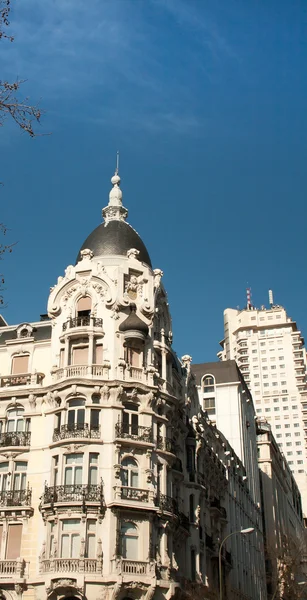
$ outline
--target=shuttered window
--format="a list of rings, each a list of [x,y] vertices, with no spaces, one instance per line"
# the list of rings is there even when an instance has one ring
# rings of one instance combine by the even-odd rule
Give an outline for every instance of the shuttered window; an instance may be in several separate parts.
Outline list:
[[[29,355],[24,355],[20,356],[14,356],[12,360],[12,374],[23,374],[28,373],[28,371]]]
[[[88,361],[88,346],[82,346],[84,347],[79,347],[73,348],[72,355],[72,364],[75,365],[87,365]]]
[[[21,540],[22,534],[22,524],[10,524],[8,528],[8,538],[6,554],[6,559],[15,560],[20,557]]]

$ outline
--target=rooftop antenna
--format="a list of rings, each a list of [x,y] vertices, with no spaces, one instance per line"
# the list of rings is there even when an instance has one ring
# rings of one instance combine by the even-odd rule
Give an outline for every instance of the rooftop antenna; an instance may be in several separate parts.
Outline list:
[[[269,302],[271,309],[273,306],[273,291],[271,290],[268,291],[269,297]]]
[[[115,174],[118,175],[119,171],[119,151],[117,151],[116,156],[116,165]]]
[[[252,306],[251,297],[251,289],[249,286],[247,289],[246,287],[247,304],[247,310],[251,310]]]

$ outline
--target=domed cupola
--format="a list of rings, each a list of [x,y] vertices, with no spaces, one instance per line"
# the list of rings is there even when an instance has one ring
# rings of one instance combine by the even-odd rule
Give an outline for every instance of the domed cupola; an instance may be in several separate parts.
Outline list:
[[[148,334],[149,329],[146,323],[140,319],[136,313],[136,304],[130,304],[130,313],[128,317],[121,323],[119,327],[119,331],[123,333],[126,340],[132,339],[136,339],[145,340]]]
[[[127,256],[127,252],[132,248],[138,250],[138,260],[144,263],[151,268],[152,267],[151,260],[145,245],[138,234],[126,221],[128,210],[122,205],[122,192],[120,188],[120,178],[118,172],[118,163],[115,173],[111,180],[113,187],[110,192],[108,205],[102,210],[102,214],[104,221],[90,234],[82,245],[78,254],[76,264],[81,260],[81,251],[85,249],[89,249],[93,252],[94,257],[115,256]]]

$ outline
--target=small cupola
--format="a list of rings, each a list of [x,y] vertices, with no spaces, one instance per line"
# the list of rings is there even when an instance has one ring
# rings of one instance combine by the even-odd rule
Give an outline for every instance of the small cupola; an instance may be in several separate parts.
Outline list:
[[[143,340],[147,337],[149,330],[147,324],[138,317],[136,313],[136,304],[130,304],[130,313],[128,317],[123,321],[119,327],[120,332],[124,333],[125,339],[139,339]]]

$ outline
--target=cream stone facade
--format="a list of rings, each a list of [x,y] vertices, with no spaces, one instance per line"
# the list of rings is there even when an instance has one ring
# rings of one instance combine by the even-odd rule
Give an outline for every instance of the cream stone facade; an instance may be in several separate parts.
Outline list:
[[[257,309],[250,304],[243,310],[228,309],[224,310],[224,339],[221,343],[223,350],[218,354],[221,360],[236,360],[253,397],[257,415],[265,418],[270,424],[275,437],[295,477],[301,493],[304,512],[307,516],[307,476],[306,469],[307,395],[306,372],[306,354],[303,337],[296,324],[287,314],[285,308],[273,304],[273,297],[269,310],[264,307]]]
[[[152,600],[182,598],[191,584],[199,584],[204,599],[218,591],[218,550],[225,535],[253,526],[256,532],[250,536],[234,535],[224,547],[222,556],[224,597],[230,599],[266,600],[264,558],[260,508],[251,495],[246,479],[246,469],[233,449],[199,405],[198,394],[188,355],[179,360],[172,348],[172,330],[167,297],[162,282],[162,270],[152,268],[149,255],[140,237],[126,221],[127,211],[123,206],[119,175],[115,173],[108,206],[103,209],[104,222],[87,238],[80,251],[75,265],[69,265],[50,292],[47,315],[43,315],[41,321],[10,326],[2,319],[0,330],[0,586],[2,595],[7,599],[28,598],[39,600],[69,598],[84,600]]]

